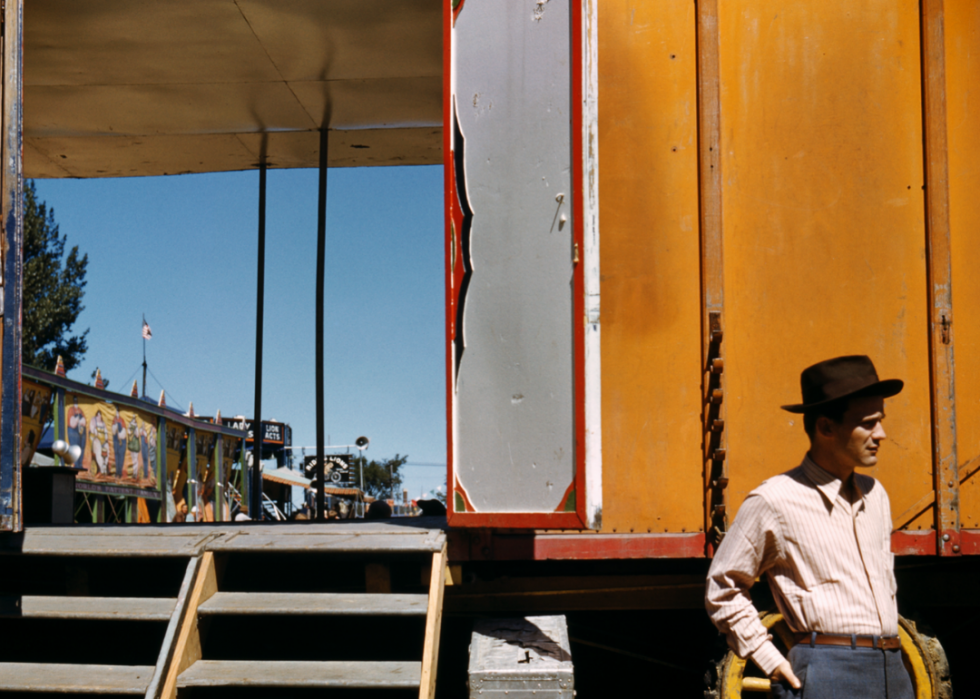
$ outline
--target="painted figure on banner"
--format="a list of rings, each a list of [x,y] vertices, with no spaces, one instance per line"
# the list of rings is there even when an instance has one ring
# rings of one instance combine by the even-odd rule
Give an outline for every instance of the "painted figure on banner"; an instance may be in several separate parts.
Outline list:
[[[47,418],[47,414],[48,400],[50,396],[50,392],[39,388],[33,397],[30,412],[30,417],[43,425]]]
[[[101,410],[97,410],[92,419],[92,429],[91,433],[92,451],[92,457],[95,462],[96,467],[96,471],[90,471],[93,476],[97,475],[106,478],[111,477],[108,471],[110,450],[109,441],[109,434]]]
[[[27,437],[21,447],[21,466],[24,467],[28,466],[34,454],[36,447],[35,443],[36,437],[34,430],[29,430]]]
[[[25,387],[22,393],[22,416],[30,416],[31,412],[31,408],[35,393],[35,389],[29,389]]]
[[[130,455],[130,462],[133,480],[140,481],[140,456],[141,448],[137,418],[134,415],[129,421],[127,428],[127,450]]]
[[[150,423],[144,422],[140,429],[140,441],[143,471],[143,479],[155,481],[156,471],[155,461],[156,453],[156,429]]]
[[[67,428],[67,440],[70,445],[80,447],[82,451],[82,455],[79,459],[79,466],[84,462],[87,443],[86,434],[86,427],[87,421],[85,416],[78,404],[78,398],[75,394],[72,406],[68,408],[66,416]]]
[[[119,412],[118,406],[116,406],[112,429],[112,433],[113,453],[115,461],[115,470],[116,478],[122,479],[125,473],[126,445],[127,437],[125,424]]]

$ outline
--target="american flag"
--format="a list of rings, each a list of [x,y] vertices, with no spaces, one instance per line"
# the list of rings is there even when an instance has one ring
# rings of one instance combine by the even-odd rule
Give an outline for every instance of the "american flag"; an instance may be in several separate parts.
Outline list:
[[[150,327],[144,319],[142,327],[142,335],[143,339],[147,340],[152,339],[152,332]]]

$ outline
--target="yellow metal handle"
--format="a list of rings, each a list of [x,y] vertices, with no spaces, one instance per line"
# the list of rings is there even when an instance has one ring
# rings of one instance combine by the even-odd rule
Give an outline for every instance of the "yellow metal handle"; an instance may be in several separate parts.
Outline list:
[[[771,692],[771,683],[769,679],[752,677],[744,677],[742,680],[742,692]]]

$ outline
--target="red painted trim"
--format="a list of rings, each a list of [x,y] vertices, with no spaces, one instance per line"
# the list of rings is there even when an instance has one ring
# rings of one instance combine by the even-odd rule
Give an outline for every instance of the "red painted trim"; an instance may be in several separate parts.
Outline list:
[[[576,452],[576,512],[583,528],[586,526],[586,457],[585,328],[586,322],[584,276],[584,189],[583,112],[585,108],[584,96],[583,13],[584,3],[579,0],[570,0],[572,29],[571,36],[572,59],[571,70],[571,115],[573,218],[573,233],[580,261],[573,271],[573,338],[575,423]]]
[[[565,505],[569,495],[575,488],[577,484],[577,479],[571,483],[563,494],[559,503],[553,512],[565,512]],[[576,496],[576,505],[579,499]]]
[[[447,488],[449,496],[447,502],[449,516],[451,520],[454,497],[451,494],[454,482],[453,397],[453,332],[454,300],[451,285],[453,271],[451,263],[451,242],[454,199],[452,190],[453,186],[453,155],[451,147],[452,128],[451,41],[452,24],[454,19],[451,4],[448,0],[443,1],[443,143],[445,233],[445,257],[446,277],[445,281],[446,303],[446,375],[447,443]]]
[[[585,462],[585,324],[584,265],[581,261],[573,271],[573,342],[575,419],[575,468],[576,512],[503,513],[455,512],[455,497],[449,498],[447,518],[450,525],[460,527],[490,527],[520,529],[582,529],[586,527]],[[447,437],[447,484],[455,484],[454,469],[453,413],[454,359],[453,348],[454,294],[449,289],[452,276],[450,238],[452,234],[451,223],[456,205],[450,137],[452,132],[451,35],[454,19],[450,2],[445,2],[443,23],[443,156],[445,181],[447,326],[446,341]],[[571,100],[572,181],[573,203],[573,239],[578,247],[580,261],[584,252],[584,193],[582,185],[584,169],[583,131],[584,87],[583,62],[583,27],[582,4],[573,0],[571,4],[572,37]]]
[[[577,512],[559,513],[524,513],[516,512],[506,513],[460,512],[451,512],[449,516],[449,523],[452,527],[511,529],[538,529],[542,528],[557,529],[584,529],[584,524]],[[541,521],[547,521],[546,527],[538,526]]]
[[[936,537],[933,529],[921,531],[905,531],[893,532],[891,546],[893,554],[902,556],[915,555],[921,556],[926,555],[936,556]]]
[[[980,555],[980,530],[971,530],[961,529],[960,534],[960,541],[961,549],[960,553],[963,555]]]
[[[704,533],[662,534],[519,533],[472,532],[456,530],[449,532],[449,544],[450,560],[455,562],[469,560],[600,560],[667,558],[704,558]]]
[[[464,512],[475,512],[476,508],[472,504],[464,487],[459,483],[455,481],[453,488],[454,497],[456,493],[464,500]],[[455,498],[454,500],[454,506],[455,504]]]

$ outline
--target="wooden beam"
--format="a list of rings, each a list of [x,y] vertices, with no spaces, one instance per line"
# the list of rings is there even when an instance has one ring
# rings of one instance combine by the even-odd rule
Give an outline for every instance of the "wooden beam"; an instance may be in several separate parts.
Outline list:
[[[442,549],[433,555],[424,643],[419,698],[424,699],[433,699],[435,694],[441,625],[445,584],[445,576],[447,560],[445,543]]]
[[[960,551],[959,482],[957,462],[951,257],[945,79],[944,18],[944,0],[921,0],[922,79],[923,83],[926,240],[929,313],[929,333],[934,487],[936,494],[936,517],[937,549],[941,556],[958,555]]]
[[[702,309],[702,396],[704,497],[706,544],[709,555],[720,542],[727,528],[726,501],[727,471],[722,379],[723,359],[721,352],[724,322],[724,272],[722,200],[720,63],[718,0],[697,0],[697,49],[700,228]]]
[[[176,699],[177,682],[179,675],[202,657],[202,644],[198,621],[198,607],[217,592],[217,580],[214,562],[214,555],[210,552],[204,552],[195,579],[194,584],[181,621],[180,630],[167,670],[165,682],[160,696],[164,699]]]
[[[161,647],[151,680],[147,689],[145,699],[160,699],[163,685],[169,669],[181,628],[181,623],[185,614],[201,562],[200,557],[194,557],[189,560],[185,573]]]

